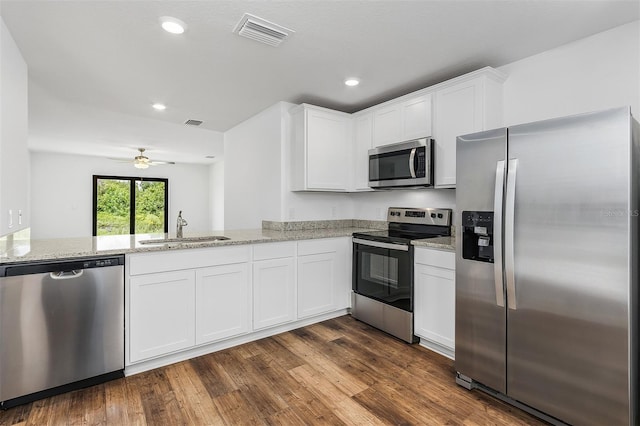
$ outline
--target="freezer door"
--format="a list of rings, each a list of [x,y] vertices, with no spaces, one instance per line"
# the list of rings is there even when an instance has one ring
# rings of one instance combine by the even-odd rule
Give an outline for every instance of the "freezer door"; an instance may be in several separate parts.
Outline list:
[[[504,184],[504,163],[506,152],[506,128],[457,137],[457,167],[456,212],[455,216],[456,232],[456,296],[455,367],[459,373],[505,394],[506,390],[505,344],[506,334],[504,291],[502,281],[500,224],[502,213],[502,196]],[[470,227],[465,239],[462,220],[464,212],[481,212],[474,217],[484,218],[493,216],[493,223],[479,224],[478,229]],[[493,243],[494,263],[464,258],[462,253],[486,250],[486,243]],[[482,235],[491,225],[493,229],[493,237]],[[475,215],[468,213],[467,218]]]
[[[629,382],[630,224],[637,212],[630,211],[630,137],[631,121],[628,109],[624,108],[519,126],[509,128],[507,193],[505,199],[505,266],[508,298],[507,321],[507,395],[570,424],[593,425],[630,424],[629,388],[636,385]]]

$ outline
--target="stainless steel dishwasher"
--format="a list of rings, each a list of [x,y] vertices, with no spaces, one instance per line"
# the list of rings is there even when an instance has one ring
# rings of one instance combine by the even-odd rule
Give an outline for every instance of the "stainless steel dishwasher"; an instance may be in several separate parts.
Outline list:
[[[7,408],[34,400],[123,376],[124,366],[124,255],[45,262],[0,265],[0,407]]]

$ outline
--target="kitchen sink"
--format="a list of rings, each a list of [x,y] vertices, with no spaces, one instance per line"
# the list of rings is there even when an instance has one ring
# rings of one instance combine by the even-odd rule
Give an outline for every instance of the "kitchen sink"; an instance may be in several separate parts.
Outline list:
[[[229,237],[221,236],[201,236],[199,237],[194,237],[172,238],[163,238],[144,240],[139,241],[140,244],[154,244],[177,243],[197,243],[215,241],[220,241],[229,240]]]

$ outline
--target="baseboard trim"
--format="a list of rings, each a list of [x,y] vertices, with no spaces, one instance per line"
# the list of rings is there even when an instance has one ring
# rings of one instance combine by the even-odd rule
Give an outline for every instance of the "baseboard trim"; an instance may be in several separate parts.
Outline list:
[[[428,340],[429,339],[420,338],[419,345],[423,347],[446,357],[452,360],[455,360],[455,351],[447,347],[435,342]]]

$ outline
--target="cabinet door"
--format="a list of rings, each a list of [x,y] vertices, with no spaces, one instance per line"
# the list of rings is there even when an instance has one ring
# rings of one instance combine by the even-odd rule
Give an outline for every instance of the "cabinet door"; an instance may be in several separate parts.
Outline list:
[[[336,306],[337,298],[336,290],[337,284],[337,275],[336,254],[332,252],[298,257],[298,318],[302,318],[334,310]]]
[[[295,319],[295,300],[294,263],[293,258],[278,259],[255,262],[253,266],[253,326],[255,330],[288,322]]]
[[[347,170],[348,161],[350,161],[350,119],[342,114],[309,109],[306,112],[307,116],[306,125],[307,123],[306,134],[307,152],[306,165],[307,189],[324,190],[333,190],[346,191],[348,186]]]
[[[355,118],[355,125],[354,164],[355,167],[354,186],[355,191],[369,191],[372,189],[368,186],[369,170],[369,163],[368,152],[372,147],[372,135],[373,117],[371,113]]]
[[[402,140],[402,108],[400,104],[393,104],[374,111],[373,126],[373,146],[378,147],[384,145],[401,142]]]
[[[482,79],[478,78],[473,80],[442,89],[436,92],[435,137],[434,159],[435,175],[435,187],[454,187],[456,182],[456,136],[472,133],[483,130],[483,106],[484,100]]]
[[[452,351],[455,347],[455,271],[426,265],[416,264],[415,269],[415,286],[414,290],[415,296],[414,314],[415,324],[415,334],[423,338],[436,343]]]
[[[166,354],[193,346],[195,342],[195,273],[190,271],[171,272],[136,276],[130,278],[130,321],[128,325],[130,332],[130,361],[134,362]]]
[[[409,140],[432,136],[432,110],[431,106],[432,102],[432,96],[428,94],[403,102],[402,107],[402,140]]]
[[[247,263],[218,266],[196,270],[196,344],[206,343],[249,332],[250,316],[250,283]]]

